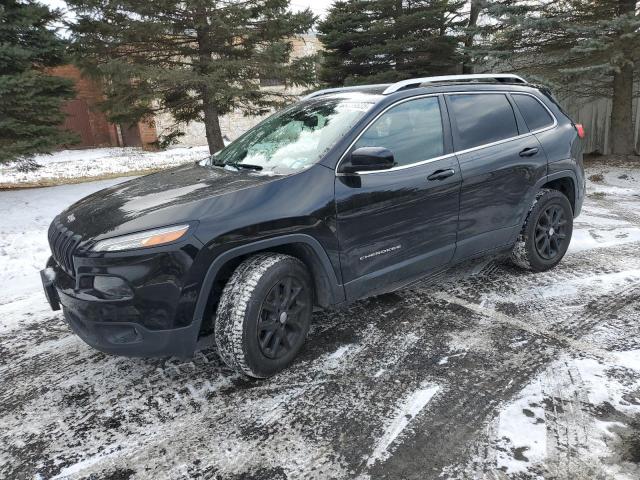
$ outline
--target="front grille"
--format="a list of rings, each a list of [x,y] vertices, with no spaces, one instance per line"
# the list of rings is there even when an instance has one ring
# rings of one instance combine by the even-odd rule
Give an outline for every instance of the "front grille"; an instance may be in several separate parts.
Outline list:
[[[50,246],[53,257],[63,270],[70,275],[75,276],[73,261],[73,255],[81,240],[81,236],[74,233],[66,227],[62,225],[57,218],[52,223],[49,229],[48,236]]]

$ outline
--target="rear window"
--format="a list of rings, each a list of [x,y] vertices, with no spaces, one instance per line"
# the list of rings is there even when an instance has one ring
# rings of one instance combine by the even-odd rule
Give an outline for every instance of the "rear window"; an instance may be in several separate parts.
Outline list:
[[[544,106],[535,98],[529,95],[517,94],[511,94],[530,131],[535,131],[553,124],[553,119]]]
[[[504,94],[456,94],[448,97],[452,108],[453,118],[459,134],[459,144],[458,149],[466,149],[517,136],[518,130],[514,112],[508,99]]]

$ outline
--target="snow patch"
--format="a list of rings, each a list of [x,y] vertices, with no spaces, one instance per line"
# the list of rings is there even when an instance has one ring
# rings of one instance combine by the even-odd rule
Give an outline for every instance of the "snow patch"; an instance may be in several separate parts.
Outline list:
[[[439,364],[437,365],[445,365],[449,363],[449,360],[456,357],[464,356],[468,353],[465,351],[455,354],[451,354],[447,356],[442,357],[437,363]]]
[[[204,159],[209,155],[207,147],[179,148],[171,148],[164,151],[152,152],[130,147],[122,148],[99,148],[83,150],[64,150],[48,155],[37,155],[33,160],[42,167],[32,172],[22,172],[18,171],[16,162],[0,166],[0,183],[7,184],[35,183],[45,179],[65,179],[95,177],[118,174],[126,175],[130,172],[152,169],[167,168]]]
[[[117,444],[105,448],[100,454],[89,457],[76,463],[64,468],[56,475],[51,480],[65,479],[78,474],[85,470],[86,470],[99,463],[103,462],[106,458],[114,456],[114,455],[123,453],[121,445]]]
[[[640,242],[640,228],[634,227],[619,227],[608,229],[584,229],[578,228],[574,229],[568,252],[573,253],[596,248],[604,248],[634,242]]]
[[[358,344],[348,344],[340,347],[335,351],[324,356],[321,365],[322,370],[329,373],[334,373],[342,368],[349,363],[349,360],[360,352],[363,348],[363,346]]]
[[[623,352],[615,352],[615,356],[617,360],[618,365],[628,368],[633,370],[640,371],[640,350],[630,350]]]
[[[3,287],[0,293],[0,305],[17,300],[25,295],[36,291],[40,293],[44,302],[39,271],[44,268],[50,253],[47,235],[48,227],[55,216],[67,206],[88,195],[126,180],[125,178],[87,183],[35,189],[24,189],[1,192],[0,215],[2,222],[0,229],[0,275],[3,280]]]
[[[507,475],[532,474],[532,468],[548,463],[547,453],[556,447],[549,448],[548,442],[556,441],[554,432],[561,431],[569,438],[573,439],[568,430],[579,432],[584,438],[571,446],[584,464],[598,465],[614,478],[624,478],[615,462],[607,461],[610,457],[618,455],[611,450],[616,443],[619,431],[629,427],[622,420],[625,414],[629,419],[640,415],[640,399],[628,401],[637,396],[637,382],[632,375],[623,373],[618,369],[629,369],[640,372],[640,350],[613,351],[607,361],[588,358],[573,358],[564,354],[518,393],[516,397],[502,408],[496,420],[497,427],[492,436],[492,447],[497,459],[497,468],[503,470]],[[612,419],[602,418],[595,407],[606,405],[606,410],[620,412],[623,416],[618,415]],[[561,412],[552,411],[547,419],[545,401],[552,401],[562,406]],[[560,391],[554,385],[562,371],[567,372],[570,383],[562,384]],[[569,415],[563,420],[555,417],[564,415]]]
[[[615,218],[611,218],[611,213],[604,209],[596,209],[598,210],[602,210],[602,215],[597,215],[595,207],[589,207],[574,221],[574,228],[585,228],[597,226],[598,227],[627,227],[632,226],[629,222],[623,219]]]
[[[607,294],[629,285],[640,280],[640,269],[634,269],[613,273],[593,275],[581,278],[571,279],[538,287],[532,288],[528,286],[511,294],[506,296],[492,293],[483,296],[483,301],[487,306],[502,303],[513,303],[518,304],[543,299],[577,296],[581,294],[586,288],[592,291],[596,291],[600,294]]]
[[[543,460],[546,455],[546,435],[545,414],[543,406],[543,393],[540,381],[536,381],[529,385],[519,393],[517,397],[500,412],[498,422],[497,436],[499,439],[497,453],[497,468],[503,470],[508,474],[515,474],[525,472],[529,466]]]
[[[344,356],[352,347],[352,345],[344,345],[334,352],[328,355],[327,359],[328,361],[332,361],[337,360]]]
[[[367,465],[370,466],[377,462],[386,460],[390,455],[389,448],[409,424],[423,409],[440,389],[439,385],[423,384],[419,389],[413,392],[400,403],[396,408],[394,416],[386,426],[382,435],[378,440],[372,454],[367,461]]]

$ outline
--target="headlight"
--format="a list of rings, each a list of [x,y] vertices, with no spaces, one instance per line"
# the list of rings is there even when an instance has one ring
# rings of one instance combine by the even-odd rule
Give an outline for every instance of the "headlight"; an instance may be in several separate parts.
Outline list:
[[[189,228],[189,225],[179,225],[174,226],[150,230],[142,232],[115,237],[99,241],[90,249],[95,252],[102,252],[119,251],[157,246],[167,244],[176,241],[185,235]]]

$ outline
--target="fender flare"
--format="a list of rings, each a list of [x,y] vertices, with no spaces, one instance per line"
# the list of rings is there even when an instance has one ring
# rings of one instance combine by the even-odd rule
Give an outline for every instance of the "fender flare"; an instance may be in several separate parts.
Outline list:
[[[215,279],[221,268],[229,261],[240,256],[275,247],[291,244],[303,244],[311,248],[322,267],[322,272],[326,277],[329,288],[330,303],[335,305],[345,301],[344,287],[339,283],[332,265],[324,248],[314,237],[306,234],[289,234],[248,243],[228,250],[214,259],[208,269],[200,289],[195,308],[192,325],[197,335],[201,326],[211,290]]]
[[[529,205],[531,205],[542,186],[551,181],[563,178],[569,178],[572,180],[574,187],[574,193],[576,201],[577,201],[579,193],[579,187],[577,181],[577,177],[574,171],[567,169],[543,176],[536,182],[533,189],[533,193],[527,200]],[[521,232],[531,208],[530,206],[525,212],[518,225],[517,224],[517,229],[514,229],[512,242],[516,241]]]
[[[543,182],[539,181],[537,185],[539,188],[546,183],[555,180],[563,178],[569,178],[573,181],[574,189],[574,193],[576,200],[579,196],[579,187],[577,177],[573,170],[568,169],[560,171],[547,175]]]
[[[569,178],[572,180],[574,188],[574,199],[577,201],[579,197],[579,188],[578,184],[577,177],[574,171],[567,169],[549,174],[544,176],[537,181],[534,187],[534,192],[532,197],[528,199],[530,205],[535,197],[535,196],[542,186],[552,181],[564,178]],[[526,213],[524,218],[521,223],[523,223],[526,218]]]

